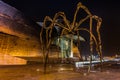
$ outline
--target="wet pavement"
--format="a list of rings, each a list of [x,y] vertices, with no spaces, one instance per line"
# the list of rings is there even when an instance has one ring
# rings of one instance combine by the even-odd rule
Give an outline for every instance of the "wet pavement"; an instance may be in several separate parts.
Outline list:
[[[97,70],[95,71],[91,71],[90,75],[85,72],[81,73],[80,71],[76,72],[75,73],[74,66],[72,65],[67,64],[63,65],[65,64],[53,65],[53,64],[48,65],[47,72],[47,74],[44,74],[43,71],[43,66],[40,64],[29,64],[31,65],[13,66],[0,66],[0,80],[120,80],[120,65],[109,68],[105,68],[103,72],[101,72]]]

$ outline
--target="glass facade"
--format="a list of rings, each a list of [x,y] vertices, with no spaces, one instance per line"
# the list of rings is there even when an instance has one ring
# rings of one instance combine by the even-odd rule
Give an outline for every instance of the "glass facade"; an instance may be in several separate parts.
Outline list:
[[[72,48],[73,40],[71,43],[71,39],[63,36],[61,37],[60,37],[54,40],[54,44],[55,44],[60,47],[60,52],[59,57],[66,58],[73,57],[72,55],[71,57],[72,53]]]

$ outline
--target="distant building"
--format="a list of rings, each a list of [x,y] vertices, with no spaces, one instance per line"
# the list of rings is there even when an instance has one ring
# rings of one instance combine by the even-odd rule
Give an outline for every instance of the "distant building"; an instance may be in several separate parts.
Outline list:
[[[85,39],[84,38],[80,36],[78,37],[77,35],[67,34],[65,35],[64,35],[60,37],[56,36],[53,41],[52,44],[53,44],[57,46],[58,46],[60,51],[58,53],[58,57],[61,58],[70,58],[77,57],[81,57],[80,52],[77,46],[77,45],[74,44],[74,41],[77,41],[79,37],[80,41],[85,41]],[[55,28],[59,36],[60,29],[59,31],[59,29],[56,25]],[[43,26],[43,23],[41,22],[36,22],[41,26]]]

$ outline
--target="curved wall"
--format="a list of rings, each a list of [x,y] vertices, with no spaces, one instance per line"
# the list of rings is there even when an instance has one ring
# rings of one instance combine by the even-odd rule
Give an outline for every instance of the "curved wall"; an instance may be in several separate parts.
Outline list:
[[[13,7],[12,7],[0,0],[0,53],[5,54],[9,54],[13,56],[39,56],[40,54],[40,44],[39,40],[40,26],[39,26],[34,22],[25,17],[22,13]]]

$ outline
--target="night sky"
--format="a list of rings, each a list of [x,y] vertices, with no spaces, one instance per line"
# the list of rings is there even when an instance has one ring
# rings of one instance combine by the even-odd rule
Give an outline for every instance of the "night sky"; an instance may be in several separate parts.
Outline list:
[[[103,48],[103,54],[112,55],[110,54],[114,55],[116,53],[120,54],[120,7],[119,0],[2,0],[5,2],[16,8],[22,12],[27,16],[28,16],[34,20],[37,21],[43,21],[44,17],[48,15],[49,16],[53,17],[56,12],[61,11],[65,12],[68,18],[72,19],[73,17],[74,12],[76,8],[76,4],[79,2],[81,2],[86,6],[87,6],[91,13],[96,15],[102,18],[103,20],[101,31],[102,36]]]

